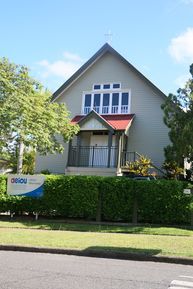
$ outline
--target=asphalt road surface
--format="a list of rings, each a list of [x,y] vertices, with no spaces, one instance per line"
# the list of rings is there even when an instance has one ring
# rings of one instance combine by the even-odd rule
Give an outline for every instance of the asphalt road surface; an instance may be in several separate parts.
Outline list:
[[[191,276],[193,277],[193,266],[151,262],[118,260],[98,258],[72,256],[51,254],[16,252],[0,251],[0,289],[68,289],[136,289],[167,289],[170,285],[174,287],[180,285],[175,285],[178,280],[192,281]],[[184,277],[189,278],[188,280]]]

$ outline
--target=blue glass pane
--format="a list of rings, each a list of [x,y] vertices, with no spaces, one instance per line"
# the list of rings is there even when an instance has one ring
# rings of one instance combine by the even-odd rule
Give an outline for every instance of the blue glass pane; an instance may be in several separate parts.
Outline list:
[[[128,105],[128,98],[129,94],[127,93],[122,93],[122,100],[121,104],[124,105]]]
[[[104,84],[103,87],[105,89],[110,89],[110,84]]]
[[[94,94],[94,108],[96,106],[100,106],[100,94]]]
[[[109,97],[110,95],[106,93],[107,94],[103,94],[103,106],[109,106]]]
[[[99,85],[94,85],[94,90],[97,90],[101,88],[101,86]]]
[[[113,86],[114,90],[116,88],[120,88],[120,84],[118,83],[114,83]]]
[[[90,107],[91,105],[91,94],[86,94],[85,97],[85,107]]]
[[[119,93],[113,93],[112,96],[112,106],[115,106],[119,104]]]

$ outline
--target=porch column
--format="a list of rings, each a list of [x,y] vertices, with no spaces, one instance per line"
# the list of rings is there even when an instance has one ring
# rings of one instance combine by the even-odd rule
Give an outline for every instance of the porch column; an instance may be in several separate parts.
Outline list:
[[[68,167],[71,162],[72,145],[72,140],[70,140],[69,143],[68,150],[68,154],[67,165]]]
[[[80,164],[80,146],[81,144],[80,131],[77,135],[77,143],[76,158],[76,166],[78,167]]]
[[[118,152],[117,167],[117,174],[118,176],[121,172],[121,155],[123,148],[123,138],[124,134],[120,133],[119,135],[118,148]]]
[[[113,132],[109,131],[108,136],[108,159],[107,166],[109,169],[110,165],[111,159],[111,154],[112,140],[112,133]]]

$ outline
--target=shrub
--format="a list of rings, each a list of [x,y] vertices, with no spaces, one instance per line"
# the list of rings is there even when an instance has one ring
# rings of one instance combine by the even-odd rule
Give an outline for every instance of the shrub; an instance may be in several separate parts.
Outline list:
[[[62,218],[73,218],[90,219],[95,220],[99,213],[102,215],[102,220],[107,221],[111,221],[132,222],[132,217],[134,204],[137,199],[138,206],[138,221],[143,223],[172,224],[186,224],[190,223],[190,213],[192,209],[193,197],[183,194],[183,189],[187,187],[187,183],[173,180],[139,181],[134,180],[124,177],[107,177],[85,176],[57,176],[51,175],[46,177],[44,188],[44,197],[37,199],[28,197],[16,196],[8,196],[6,193],[6,176],[0,176],[0,212],[4,212],[9,211],[19,213],[26,212],[30,213],[37,212],[45,216],[58,216]]]
[[[133,203],[134,184],[135,182],[124,177],[107,177],[102,180],[100,187],[100,190],[102,194],[102,216],[104,220],[109,221],[122,221],[131,222],[132,215]]]
[[[97,177],[79,176],[47,176],[45,184],[45,193],[42,201],[44,205],[45,213],[51,215],[56,215],[64,217],[80,218],[84,218],[95,219],[96,215],[97,208],[98,202],[98,186],[99,180]]]
[[[152,182],[142,181],[138,182],[137,186],[139,191],[138,198],[138,205],[139,210],[138,214],[140,222],[144,222],[161,224],[177,224],[188,223],[190,220],[190,210],[189,206],[191,201],[191,197],[183,194],[183,189],[188,185],[184,182],[176,181],[158,180],[160,181],[150,181]]]

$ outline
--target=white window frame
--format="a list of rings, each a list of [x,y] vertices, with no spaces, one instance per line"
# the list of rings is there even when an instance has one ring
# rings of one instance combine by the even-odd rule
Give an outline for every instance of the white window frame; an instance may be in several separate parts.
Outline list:
[[[131,108],[131,89],[121,89],[121,82],[115,82],[109,83],[105,82],[104,84],[110,84],[111,89],[99,89],[94,90],[94,85],[100,85],[101,87],[102,88],[103,86],[103,84],[99,83],[101,84],[97,83],[93,84],[93,90],[91,91],[83,91],[82,96],[82,107],[81,114],[84,115],[85,115],[84,110],[85,112],[85,106],[84,108],[85,100],[85,95],[87,94],[91,94],[91,104],[90,111],[94,110],[93,109],[94,99],[94,94],[100,94],[100,101],[99,114],[106,114],[108,113],[103,113],[103,94],[105,93],[109,93],[110,96],[109,99],[108,114],[130,114]],[[112,113],[112,96],[114,92],[119,93],[119,97],[118,112],[116,113]],[[128,112],[126,113],[122,113],[121,111],[122,93],[125,93],[123,92],[128,93]],[[113,84],[120,84],[120,88],[119,89],[115,88],[113,90]]]

